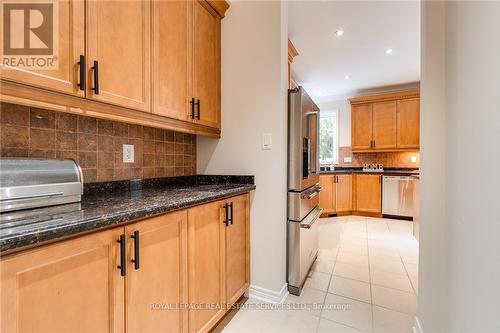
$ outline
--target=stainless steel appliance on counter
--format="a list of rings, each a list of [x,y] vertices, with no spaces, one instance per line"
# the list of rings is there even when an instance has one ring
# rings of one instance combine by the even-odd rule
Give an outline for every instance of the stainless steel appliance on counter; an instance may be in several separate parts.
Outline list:
[[[79,202],[83,193],[83,176],[80,167],[73,160],[65,159],[13,158],[0,158],[0,211],[3,212],[49,206],[70,203]]]
[[[412,219],[413,213],[414,198],[413,200],[415,182],[418,180],[410,176],[383,176],[382,203],[382,215],[387,216],[400,217],[408,219]]]
[[[323,211],[319,206],[319,199],[318,195],[321,190],[319,183],[319,162],[318,155],[319,145],[318,141],[319,135],[319,109],[302,87],[289,90],[288,101],[288,209],[287,231],[288,235],[287,267],[288,289],[291,294],[299,295],[308,273],[317,256],[319,238],[317,221]]]

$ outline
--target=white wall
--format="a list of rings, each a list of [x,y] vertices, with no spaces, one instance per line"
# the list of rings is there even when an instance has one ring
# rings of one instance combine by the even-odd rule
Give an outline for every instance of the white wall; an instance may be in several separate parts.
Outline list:
[[[318,103],[318,106],[322,111],[339,109],[339,147],[351,146],[351,107],[349,101],[346,99],[342,100],[332,101],[330,102]]]
[[[222,76],[222,136],[220,140],[198,137],[198,172],[202,174],[240,174],[255,175],[257,189],[255,192],[251,209],[251,285],[279,292],[286,282],[286,219],[287,161],[287,19],[286,4],[274,1],[253,2],[249,1],[231,1],[231,6],[222,22],[221,50]],[[271,133],[273,149],[265,151],[261,149],[261,133]]]
[[[500,48],[500,2],[422,2],[422,21],[421,140],[421,211],[419,288],[417,316],[423,332],[500,332],[500,209],[500,178],[498,172],[500,161]]]

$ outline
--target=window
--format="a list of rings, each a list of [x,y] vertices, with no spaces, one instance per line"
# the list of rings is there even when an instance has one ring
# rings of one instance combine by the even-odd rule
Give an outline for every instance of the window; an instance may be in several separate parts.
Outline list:
[[[338,110],[329,110],[325,111],[321,111],[320,116],[320,164],[338,164]]]

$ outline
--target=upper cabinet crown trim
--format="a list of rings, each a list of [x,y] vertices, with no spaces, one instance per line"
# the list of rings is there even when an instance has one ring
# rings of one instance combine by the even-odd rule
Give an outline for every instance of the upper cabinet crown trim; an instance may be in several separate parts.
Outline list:
[[[227,1],[215,0],[206,0],[210,6],[214,9],[221,18],[224,18],[226,12],[230,6],[228,2]]]
[[[357,97],[349,99],[350,105],[363,104],[377,102],[390,101],[403,99],[420,98],[420,91],[415,90],[413,91],[407,91],[403,92],[391,93],[376,95],[365,96]]]
[[[293,62],[293,58],[299,54],[295,47],[291,41],[292,40],[288,39],[288,62]]]

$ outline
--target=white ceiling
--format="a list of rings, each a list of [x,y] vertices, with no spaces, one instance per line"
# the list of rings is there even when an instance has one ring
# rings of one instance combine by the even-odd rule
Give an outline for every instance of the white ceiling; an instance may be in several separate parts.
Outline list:
[[[289,5],[289,36],[299,53],[292,65],[292,72],[295,80],[306,89],[315,101],[320,102],[342,99],[356,94],[356,92],[362,89],[420,81],[420,1],[387,1],[383,2],[363,1],[291,1]],[[345,32],[342,37],[335,37],[335,31],[341,27]],[[393,48],[393,53],[388,55],[384,52],[388,48]],[[346,80],[344,75],[349,75],[350,79]]]

